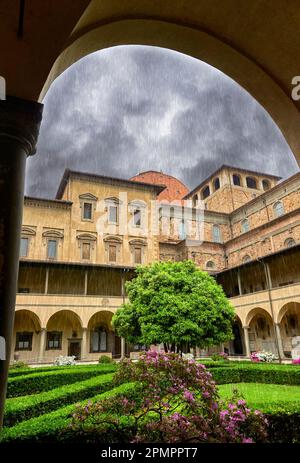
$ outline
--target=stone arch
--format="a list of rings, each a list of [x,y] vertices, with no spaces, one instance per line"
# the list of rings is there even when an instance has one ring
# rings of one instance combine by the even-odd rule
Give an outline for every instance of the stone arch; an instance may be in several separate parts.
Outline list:
[[[36,362],[42,328],[41,320],[36,313],[26,309],[19,309],[21,310],[16,310],[15,315],[13,335],[13,340],[11,352],[11,358],[27,362]]]
[[[111,322],[113,314],[113,312],[106,310],[99,310],[90,317],[87,324],[88,338],[88,348],[91,356],[98,358],[101,353],[105,353],[111,355],[112,357],[119,356],[121,352],[121,345],[120,338],[116,336],[112,328]]]
[[[260,307],[258,307],[251,310],[248,314],[246,318],[246,322],[249,329],[249,343],[251,352],[260,351],[266,351],[271,352],[276,355],[278,353],[276,341],[276,336],[275,332],[274,325],[271,315],[268,311]]]
[[[282,346],[283,354],[288,358],[299,358],[300,340],[300,302],[289,302],[284,305],[280,310],[278,314],[277,320],[279,327],[280,336],[282,341]]]
[[[83,325],[81,318],[77,313],[71,310],[67,309],[63,309],[57,311],[49,316],[45,324],[48,329],[49,326],[56,318],[61,319],[64,321],[69,322],[75,321],[75,324],[81,329]]]
[[[289,302],[283,305],[279,311],[276,321],[277,323],[281,323],[282,321],[282,320],[287,313],[289,311],[297,313],[300,315],[300,302],[292,301],[294,302]]]
[[[42,324],[40,319],[38,315],[35,313],[27,309],[18,309],[20,310],[16,310],[14,323],[15,327],[20,323],[21,323],[28,320],[29,319],[33,329],[38,333],[39,333],[42,327]]]
[[[272,319],[271,315],[267,310],[260,307],[257,307],[250,310],[246,317],[246,321],[245,326],[248,326],[248,328],[250,324],[257,315],[262,315],[268,318]]]

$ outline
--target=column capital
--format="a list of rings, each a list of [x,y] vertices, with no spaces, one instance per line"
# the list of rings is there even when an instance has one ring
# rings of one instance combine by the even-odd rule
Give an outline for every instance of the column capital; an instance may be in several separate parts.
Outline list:
[[[7,100],[0,100],[0,138],[7,138],[15,141],[20,144],[28,156],[36,153],[36,146],[40,125],[42,118],[43,105],[37,102],[22,99],[15,97],[7,97]]]

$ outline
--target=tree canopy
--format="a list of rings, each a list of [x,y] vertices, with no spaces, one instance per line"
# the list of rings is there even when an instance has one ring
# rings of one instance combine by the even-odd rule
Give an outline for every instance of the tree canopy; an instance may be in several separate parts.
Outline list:
[[[234,310],[221,287],[211,275],[198,269],[192,261],[185,261],[181,262],[156,262],[146,266],[139,266],[136,270],[136,277],[125,284],[129,300],[114,315],[112,322],[117,333],[131,343],[149,346],[153,344],[163,343],[166,350],[182,350],[185,346],[202,348],[220,344],[232,338],[232,325],[235,315]]]

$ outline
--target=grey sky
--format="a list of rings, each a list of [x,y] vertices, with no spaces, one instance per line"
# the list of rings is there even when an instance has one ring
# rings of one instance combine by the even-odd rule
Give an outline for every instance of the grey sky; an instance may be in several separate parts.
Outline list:
[[[37,154],[28,160],[27,170],[26,193],[34,196],[53,197],[65,168],[127,178],[145,170],[161,170],[179,178],[192,188],[223,163],[279,175],[285,177],[295,173],[298,168],[291,152],[280,131],[266,112],[251,96],[228,77],[204,63],[181,54],[160,48],[136,46],[122,46],[95,53],[84,58],[70,68],[53,83],[44,101],[44,115],[38,145]]]

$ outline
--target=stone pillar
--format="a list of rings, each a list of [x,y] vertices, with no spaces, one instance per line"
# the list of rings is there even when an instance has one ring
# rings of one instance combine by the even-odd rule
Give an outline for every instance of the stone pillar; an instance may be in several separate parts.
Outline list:
[[[238,285],[239,291],[239,295],[240,295],[244,294],[242,292],[242,288],[241,279],[240,272],[238,269],[237,274]]]
[[[278,344],[278,348],[281,359],[283,359],[285,357],[283,347],[281,334],[280,329],[280,325],[279,323],[275,323],[275,327]]]
[[[49,268],[46,268],[45,283],[45,285],[44,294],[48,294],[48,289],[49,273]]]
[[[88,281],[88,272],[89,271],[85,270],[84,277],[84,295],[87,295]]]
[[[88,353],[87,352],[87,337],[88,329],[86,328],[82,328],[82,335],[81,352],[81,360],[87,360]]]
[[[244,333],[244,338],[246,351],[246,355],[249,359],[251,354],[250,349],[249,332],[249,327],[245,326],[243,327]]]
[[[125,338],[121,337],[121,359],[124,359],[125,357]]]
[[[46,335],[47,331],[46,328],[42,328],[41,330],[40,337],[40,344],[38,361],[41,362],[43,362],[45,353],[46,343]]]
[[[42,115],[42,104],[11,97],[0,101],[0,339],[4,339],[6,350],[6,360],[0,360],[0,428],[2,424],[7,384],[7,379],[11,348],[14,319],[14,315],[18,273],[20,240],[24,192],[24,183],[26,159],[28,155],[34,154]]]

